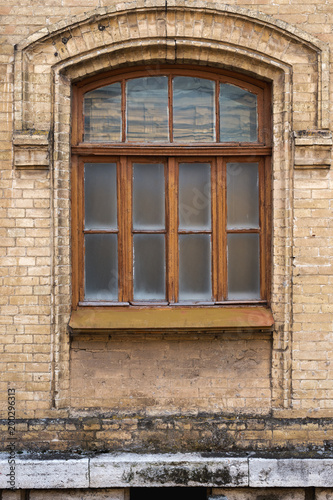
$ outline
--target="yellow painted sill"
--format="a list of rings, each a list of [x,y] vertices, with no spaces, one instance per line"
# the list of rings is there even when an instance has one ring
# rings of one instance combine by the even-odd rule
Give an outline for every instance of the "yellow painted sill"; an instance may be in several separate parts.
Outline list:
[[[271,331],[274,324],[272,313],[269,308],[261,306],[248,307],[248,306],[224,307],[165,307],[157,308],[113,307],[108,309],[104,308],[84,308],[72,311],[69,326],[70,333],[83,333],[117,331],[137,332],[188,331],[213,331],[236,330],[257,330]]]

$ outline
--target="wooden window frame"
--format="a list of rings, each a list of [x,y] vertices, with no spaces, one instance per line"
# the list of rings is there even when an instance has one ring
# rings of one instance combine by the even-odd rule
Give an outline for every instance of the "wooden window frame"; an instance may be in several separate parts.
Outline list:
[[[271,119],[270,86],[265,82],[225,71],[195,70],[186,66],[174,66],[167,65],[148,70],[143,68],[119,70],[99,77],[90,78],[73,86],[72,159],[72,205],[72,310],[83,308],[118,306],[149,307],[179,306],[177,299],[178,277],[178,186],[177,165],[180,161],[209,161],[212,165],[212,286],[215,302],[186,304],[189,307],[212,305],[229,306],[270,306],[271,262]],[[86,92],[111,84],[117,81],[122,81],[122,94],[126,93],[124,83],[128,79],[154,75],[189,76],[212,79],[217,82],[230,83],[256,94],[258,98],[258,143],[219,143],[218,100],[216,104],[216,122],[217,142],[196,144],[156,143],[83,143],[83,97]],[[155,302],[134,302],[131,294],[133,278],[132,259],[132,209],[130,161],[163,161],[169,166],[165,168],[166,176],[166,191],[167,277],[166,282],[167,301]],[[83,167],[84,163],[111,162],[117,162],[118,225],[119,229],[118,248],[119,268],[122,274],[119,278],[119,302],[85,301],[83,296],[84,280],[84,246],[83,242],[84,206],[84,190]],[[228,232],[260,232],[260,290],[262,299],[253,301],[236,301],[226,300],[226,237]],[[259,231],[242,230],[238,231],[227,231],[226,226],[226,162],[259,162]],[[122,139],[125,139],[125,111],[123,98],[122,103]],[[170,137],[172,137],[172,120],[170,120]],[[216,88],[216,95],[218,99],[220,89]],[[221,190],[217,194],[217,186],[223,186]]]

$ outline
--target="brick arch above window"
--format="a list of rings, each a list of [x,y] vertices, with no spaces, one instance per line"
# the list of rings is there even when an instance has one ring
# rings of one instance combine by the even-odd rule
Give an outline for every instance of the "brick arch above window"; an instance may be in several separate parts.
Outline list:
[[[325,103],[328,99],[328,52],[327,45],[295,27],[266,15],[237,7],[216,3],[207,5],[195,0],[189,8],[184,1],[166,7],[164,1],[149,3],[141,1],[117,4],[64,20],[32,35],[17,46],[15,64],[16,94],[15,130],[50,130],[52,118],[52,86],[59,75],[65,75],[71,80],[85,77],[108,69],[151,62],[193,63],[239,69],[255,76],[261,74],[261,67],[277,68],[284,73],[303,76],[303,81],[317,82],[317,89],[307,113],[307,125],[302,117],[302,101],[299,95],[291,89],[293,104],[295,129],[314,128],[327,128],[327,113]],[[49,94],[49,101],[44,95]]]

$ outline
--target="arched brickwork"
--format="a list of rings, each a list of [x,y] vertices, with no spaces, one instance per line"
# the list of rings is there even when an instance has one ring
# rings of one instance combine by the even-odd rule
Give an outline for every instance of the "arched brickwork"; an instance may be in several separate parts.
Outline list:
[[[305,97],[293,90],[294,122],[295,131],[308,127],[327,128],[328,72],[326,46],[309,35],[282,22],[265,15],[234,7],[198,1],[192,2],[190,8],[185,1],[165,6],[164,2],[147,3],[138,1],[127,4],[116,4],[60,23],[36,33],[17,47],[16,68],[16,86],[18,101],[23,102],[23,110],[20,114],[19,103],[16,108],[16,130],[31,128],[46,130],[50,120],[51,104],[46,98],[42,101],[36,96],[45,96],[46,88],[50,90],[53,73],[62,72],[68,68],[79,67],[76,77],[82,77],[99,71],[137,62],[136,52],[149,46],[149,60],[181,62],[188,57],[194,57],[198,64],[210,64],[227,65],[220,56],[217,63],[207,46],[235,55],[231,67],[238,67],[235,57],[243,53],[253,60],[246,71],[257,74],[257,61],[273,66],[288,65],[294,74],[306,81],[316,82],[316,99],[309,99],[306,117],[302,107]],[[147,54],[142,54],[143,60],[147,61]],[[127,48],[131,55],[124,57]],[[36,106],[43,102],[45,106]],[[24,92],[21,86],[24,81]],[[74,78],[73,68],[71,74]]]

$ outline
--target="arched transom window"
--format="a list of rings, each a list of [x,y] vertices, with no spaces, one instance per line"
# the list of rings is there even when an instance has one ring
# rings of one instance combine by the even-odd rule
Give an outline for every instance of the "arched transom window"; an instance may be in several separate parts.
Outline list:
[[[73,305],[154,305],[248,303],[266,303],[269,298],[270,235],[270,127],[268,86],[264,83],[221,72],[194,71],[186,68],[160,68],[119,73],[79,83],[75,87],[72,146],[73,158]]]

